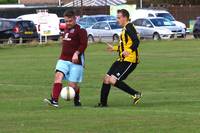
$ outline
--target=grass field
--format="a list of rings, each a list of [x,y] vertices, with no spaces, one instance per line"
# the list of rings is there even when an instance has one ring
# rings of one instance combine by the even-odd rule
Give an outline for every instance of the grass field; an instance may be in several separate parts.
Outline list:
[[[99,94],[102,78],[116,57],[115,55],[104,51],[105,45],[101,44],[95,45],[90,45],[86,54],[86,61],[85,78],[82,84],[82,101],[84,106],[80,108],[74,108],[72,102],[60,101],[61,108],[57,109],[51,108],[43,104],[42,100],[49,96],[52,84],[55,64],[61,49],[57,44],[48,46],[27,47],[21,46],[13,48],[12,47],[0,48],[0,127],[0,133],[200,133],[200,45],[199,40],[182,41],[161,41],[157,42],[151,41],[142,42],[140,48],[141,58],[141,62],[137,69],[126,81],[132,86],[143,92],[143,100],[136,106],[132,105],[129,96],[114,88],[112,89],[109,101],[110,108],[100,109],[92,107],[99,101]]]

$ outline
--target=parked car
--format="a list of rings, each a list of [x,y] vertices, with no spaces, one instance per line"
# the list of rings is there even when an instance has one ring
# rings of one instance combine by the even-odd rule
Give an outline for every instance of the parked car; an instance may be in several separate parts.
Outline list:
[[[153,18],[149,17],[151,18],[146,18],[136,19],[133,23],[135,26],[138,33],[139,31],[141,38],[153,38],[155,40],[163,39],[167,39],[174,38],[176,36],[181,36],[185,34],[185,30],[177,26],[167,19],[161,17]]]
[[[194,39],[195,38],[200,38],[200,17],[197,17],[193,30]]]
[[[58,16],[55,14],[50,13],[42,15],[36,14],[29,14],[20,16],[16,19],[27,20],[33,21],[37,29],[38,34],[43,36],[47,36],[49,40],[50,39],[53,40],[58,40],[60,37],[59,20]]]
[[[121,26],[120,27],[116,21],[104,21],[102,22],[98,22],[89,28],[86,29],[88,33],[88,38],[89,42],[93,42],[97,40],[95,39],[109,39],[115,42],[119,40],[119,37],[122,29]]]
[[[187,29],[185,24],[176,20],[168,11],[164,10],[160,10],[146,9],[139,9],[135,11],[134,12],[134,16],[132,16],[131,20],[132,18],[132,22],[133,21],[140,18],[155,17],[162,17],[166,19],[167,19],[172,22],[177,26],[183,29],[184,29],[185,33],[184,36],[181,37],[185,37],[186,35],[186,31]]]
[[[38,34],[35,26],[33,22],[31,21],[20,20],[12,19],[0,19],[0,42],[2,43],[7,42],[8,44],[19,43],[20,41],[23,42],[30,41],[34,40],[38,38]]]
[[[87,28],[93,25],[98,22],[107,21],[115,21],[116,19],[116,17],[108,15],[93,15],[91,16],[85,16],[79,19],[78,19],[77,23],[81,25],[83,28]]]
[[[59,18],[59,28],[62,33],[66,28],[66,26],[65,19],[63,18]]]

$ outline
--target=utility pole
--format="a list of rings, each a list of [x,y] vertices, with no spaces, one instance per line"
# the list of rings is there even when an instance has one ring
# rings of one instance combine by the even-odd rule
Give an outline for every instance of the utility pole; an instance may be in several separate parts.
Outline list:
[[[81,0],[81,8],[83,5],[83,0]]]
[[[59,6],[61,6],[61,0],[58,1]]]
[[[140,8],[143,8],[143,0],[140,0]]]
[[[22,1],[18,0],[18,4],[21,4],[21,2]]]
[[[80,13],[82,17],[83,15],[83,0],[81,0],[81,13]]]

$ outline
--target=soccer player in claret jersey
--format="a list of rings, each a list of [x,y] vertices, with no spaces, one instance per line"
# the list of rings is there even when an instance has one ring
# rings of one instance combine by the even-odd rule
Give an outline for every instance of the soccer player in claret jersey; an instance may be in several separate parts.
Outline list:
[[[75,12],[73,11],[65,11],[64,16],[66,23],[67,28],[63,36],[62,47],[62,51],[59,59],[56,66],[55,73],[55,78],[50,99],[44,99],[45,102],[54,107],[59,107],[58,102],[60,93],[62,89],[62,83],[63,79],[68,81],[68,86],[74,88],[75,92],[76,92],[74,100],[74,105],[77,106],[81,106],[80,98],[79,94],[80,92],[80,88],[78,87],[78,83],[82,82],[84,61],[84,53],[87,47],[87,42],[88,42],[87,38],[87,34],[86,30],[81,28],[77,23],[76,25],[76,19]]]
[[[124,82],[122,81],[129,77],[127,76],[133,72],[139,62],[138,53],[138,47],[140,42],[136,31],[132,23],[129,22],[129,13],[127,10],[123,9],[122,10],[118,10],[117,20],[119,24],[123,27],[122,32],[120,38],[120,42],[118,46],[113,46],[109,44],[108,45],[108,50],[111,51],[116,51],[119,53],[119,57],[117,61],[113,63],[106,76],[105,76],[101,90],[100,103],[95,107],[107,107],[107,101],[109,93],[111,86],[112,85],[118,88],[131,95],[133,99],[133,103],[136,104],[139,100],[141,97],[141,93],[129,86]]]

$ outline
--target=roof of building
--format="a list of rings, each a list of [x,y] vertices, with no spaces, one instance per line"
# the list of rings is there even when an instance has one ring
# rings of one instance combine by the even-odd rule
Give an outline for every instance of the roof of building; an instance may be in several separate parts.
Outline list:
[[[107,6],[112,5],[116,5],[123,4],[127,2],[127,0],[100,0],[102,1],[98,0],[83,0],[83,1],[82,5],[85,6],[102,6],[109,5]],[[79,0],[75,0],[73,1],[72,1],[64,5],[64,7],[80,6],[81,6],[81,1]]]

